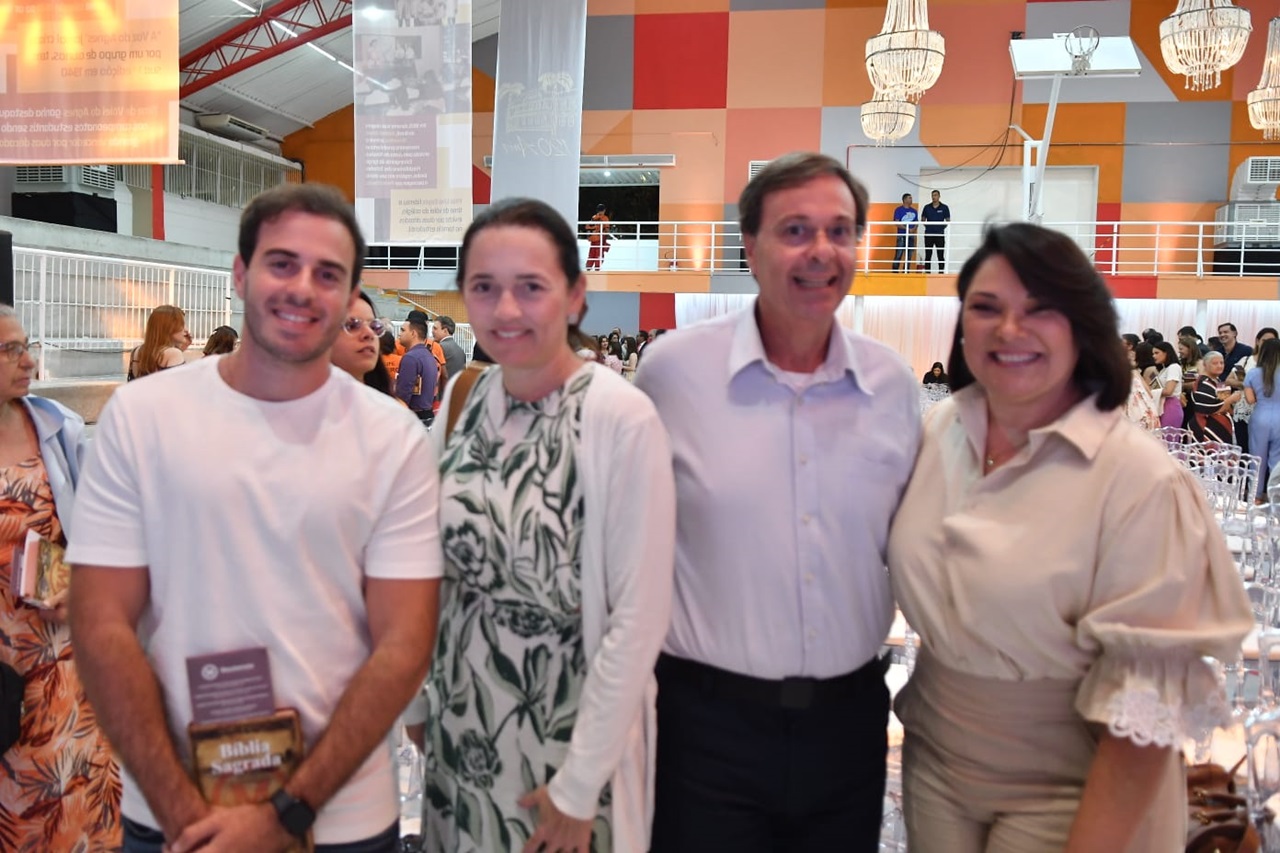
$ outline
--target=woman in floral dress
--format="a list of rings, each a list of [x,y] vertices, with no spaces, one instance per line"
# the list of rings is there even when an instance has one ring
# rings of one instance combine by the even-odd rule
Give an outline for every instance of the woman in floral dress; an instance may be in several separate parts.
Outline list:
[[[27,395],[36,364],[25,334],[11,307],[0,305],[0,659],[24,678],[24,708],[19,739],[0,759],[0,849],[9,853],[92,852],[117,849],[121,843],[119,778],[108,743],[97,726],[76,671],[62,604],[53,610],[41,610],[15,599],[10,590],[12,552],[31,528],[52,541],[65,545],[64,528],[68,521],[83,445],[83,420],[53,401]]]
[[[609,369],[579,359],[570,340],[585,309],[585,283],[573,230],[542,202],[516,199],[496,204],[474,221],[463,241],[457,278],[477,340],[495,363],[460,400],[446,393],[440,425],[454,405],[462,408],[452,434],[435,431],[441,446],[441,526],[447,561],[439,635],[428,684],[432,707],[428,725],[425,838],[432,851],[645,851],[648,844],[654,740],[652,671],[669,619],[675,519],[671,456],[667,437],[649,400]]]

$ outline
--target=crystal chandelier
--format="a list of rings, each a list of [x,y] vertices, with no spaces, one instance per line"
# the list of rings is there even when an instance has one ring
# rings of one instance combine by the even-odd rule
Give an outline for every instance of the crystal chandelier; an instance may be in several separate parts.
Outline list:
[[[1200,91],[1216,87],[1220,84],[1221,72],[1235,65],[1243,55],[1251,30],[1250,11],[1235,6],[1233,0],[1179,0],[1176,11],[1160,23],[1160,45],[1165,64],[1171,72],[1185,75],[1187,89]]]
[[[896,100],[916,102],[939,78],[945,56],[944,38],[939,32],[929,30],[926,0],[889,0],[881,33],[868,39],[866,43],[865,61],[869,77],[878,97],[882,93]]]
[[[1247,99],[1250,121],[1253,127],[1262,131],[1266,140],[1280,139],[1280,17],[1272,19],[1269,26],[1267,47],[1263,70],[1258,87],[1249,94]]]
[[[891,144],[904,137],[912,130],[915,124],[917,111],[915,104],[905,100],[897,99],[883,92],[877,92],[871,101],[864,103],[861,107],[860,118],[864,134],[875,142],[877,147]]]

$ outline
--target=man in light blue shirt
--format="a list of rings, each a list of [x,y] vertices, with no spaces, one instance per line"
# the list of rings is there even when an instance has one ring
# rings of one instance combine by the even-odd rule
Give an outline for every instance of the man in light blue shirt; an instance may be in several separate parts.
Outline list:
[[[675,332],[647,350],[636,384],[652,397],[671,436],[676,477],[678,519],[673,620],[659,663],[658,748],[653,853],[708,851],[876,851],[884,787],[888,698],[880,652],[894,613],[884,561],[888,528],[913,465],[921,432],[916,380],[899,356],[881,344],[838,326],[834,315],[852,285],[856,248],[866,223],[867,191],[836,160],[821,154],[792,154],[775,160],[750,182],[739,201],[744,248],[761,294],[752,308]]]

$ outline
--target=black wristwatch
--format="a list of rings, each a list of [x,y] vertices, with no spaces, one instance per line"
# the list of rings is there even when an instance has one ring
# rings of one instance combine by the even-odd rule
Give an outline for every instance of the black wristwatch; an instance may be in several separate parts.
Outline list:
[[[278,820],[288,833],[302,840],[315,821],[316,813],[314,809],[304,801],[288,793],[285,789],[281,788],[271,796],[270,801],[276,812]]]

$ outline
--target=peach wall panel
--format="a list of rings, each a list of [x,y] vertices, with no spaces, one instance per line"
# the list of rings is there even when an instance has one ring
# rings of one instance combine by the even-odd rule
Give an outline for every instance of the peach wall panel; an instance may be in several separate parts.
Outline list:
[[[582,136],[581,149],[583,154],[626,154],[635,153],[639,150],[634,143],[632,127],[632,110],[596,110],[582,112]]]
[[[825,13],[821,8],[808,10],[735,12],[730,15],[727,104],[729,108],[821,106],[823,97],[823,53]]]
[[[726,116],[726,140],[723,169],[724,178],[722,201],[734,204],[747,181],[748,165],[750,160],[768,160],[792,151],[804,150],[817,151],[821,144],[821,108],[729,109]]]
[[[930,3],[930,26],[946,36],[946,55],[940,79],[923,97],[930,104],[974,104],[997,103],[1007,107],[1012,89],[1012,73],[1008,50],[1010,31],[1025,30],[1026,13],[1024,5],[1007,3],[979,5],[962,4],[941,5]],[[974,21],[980,21],[982,26],[974,26]]]
[[[857,106],[872,98],[873,92],[865,67],[865,40],[878,33],[883,22],[884,9],[882,4],[877,8],[860,7],[854,8],[828,8],[825,13],[825,24],[823,38],[823,106]]]
[[[720,206],[715,219],[722,217],[724,190],[724,163],[726,140],[726,114],[724,110],[647,110],[633,112],[631,129],[636,153],[673,153],[676,159],[676,167],[663,170],[661,177],[661,196],[664,203],[672,204],[693,203],[711,203]]]

